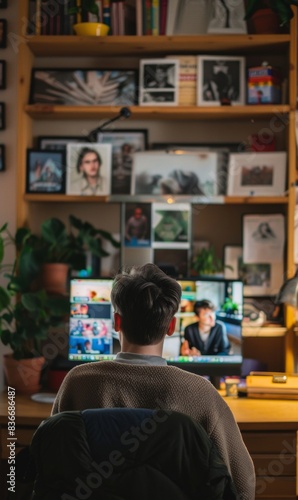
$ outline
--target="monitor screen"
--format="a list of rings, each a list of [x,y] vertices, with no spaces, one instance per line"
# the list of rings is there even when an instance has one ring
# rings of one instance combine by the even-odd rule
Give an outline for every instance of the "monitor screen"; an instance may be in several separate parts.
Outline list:
[[[70,307],[69,338],[68,359],[73,361],[82,362],[93,361],[112,358],[115,350],[113,343],[115,335],[113,328],[113,313],[110,298],[113,280],[109,279],[88,279],[74,278],[70,280]]]
[[[182,288],[182,296],[179,309],[176,315],[176,332],[170,337],[166,336],[162,355],[167,359],[168,363],[198,374],[209,376],[239,375],[242,361],[241,342],[241,328],[243,313],[243,283],[237,280],[213,279],[191,279],[178,280]],[[100,278],[72,278],[70,282],[70,311],[68,360],[77,363],[113,359],[115,355],[120,349],[118,336],[113,327],[113,312],[110,296],[113,280]],[[198,324],[198,318],[194,310],[194,306],[197,301],[211,301],[214,310],[208,311],[213,318],[209,320],[214,323],[216,327],[217,335],[224,335],[226,344],[224,353],[213,349],[212,344],[206,354],[203,352],[186,354],[182,352],[182,346],[185,340],[186,328],[192,324],[193,335],[200,335]]]
[[[198,278],[196,279],[178,280],[182,288],[182,296],[179,310],[177,314],[176,331],[171,337],[167,337],[164,344],[163,355],[167,360],[169,364],[175,365],[198,374],[214,376],[239,375],[241,371],[242,357],[242,335],[243,303],[243,282],[238,280],[227,280],[223,278]],[[187,338],[189,350],[187,355],[183,347]],[[200,315],[200,322],[196,313]]]

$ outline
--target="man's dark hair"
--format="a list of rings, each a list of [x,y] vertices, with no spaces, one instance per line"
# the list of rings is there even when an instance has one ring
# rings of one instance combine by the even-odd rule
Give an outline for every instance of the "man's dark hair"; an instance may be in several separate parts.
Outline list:
[[[159,343],[165,335],[172,319],[179,307],[181,296],[181,287],[177,281],[167,275],[155,265],[150,263],[139,267],[135,266],[127,271],[123,271],[115,276],[114,282],[111,294],[111,301],[115,311],[122,317],[122,331],[128,341],[137,345],[153,345]]]
[[[194,305],[194,311],[197,315],[201,309],[210,309],[213,311],[215,310],[215,306],[214,305],[211,301],[206,299],[201,299],[203,300],[196,301]]]
[[[82,162],[85,155],[89,153],[93,153],[95,154],[100,165],[102,164],[102,160],[100,155],[97,150],[89,147],[83,147],[80,152],[78,156],[76,167],[77,168],[77,172],[80,173],[80,167]]]

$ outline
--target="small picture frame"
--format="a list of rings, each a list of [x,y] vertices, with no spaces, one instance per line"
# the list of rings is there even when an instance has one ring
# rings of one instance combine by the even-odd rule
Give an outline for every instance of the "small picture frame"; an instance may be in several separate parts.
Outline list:
[[[7,20],[5,19],[0,19],[0,48],[6,48],[7,44]]]
[[[5,169],[5,145],[1,144],[0,145],[0,172],[3,172]]]
[[[126,194],[130,194],[131,190],[131,183],[134,157],[135,153],[146,150],[148,146],[148,129],[117,129],[113,130],[104,130],[97,133],[97,143],[111,144],[112,148],[112,159],[111,182],[111,195]]]
[[[152,246],[154,249],[161,248],[175,249],[179,248],[190,249],[191,243],[191,205],[188,203],[176,203],[172,205],[165,203],[152,203]]]
[[[132,194],[139,195],[166,195],[213,196],[219,195],[220,186],[218,180],[218,155],[214,152],[194,152],[184,151],[182,155],[175,152],[159,151],[147,151],[134,154],[134,167],[132,183]]]
[[[74,143],[83,142],[84,138],[81,136],[38,136],[37,140],[38,146],[39,149],[44,150],[44,149],[56,151],[62,151],[66,153],[67,145],[69,143]]]
[[[4,60],[0,60],[0,88],[1,90],[6,89],[6,61]]]
[[[6,119],[5,115],[6,107],[4,102],[0,102],[0,130],[5,130],[6,123]]]
[[[234,0],[215,0],[213,1],[211,18],[207,29],[207,33],[224,34],[247,34],[247,25],[244,19],[245,15],[245,9],[244,0],[239,0],[235,2]]]
[[[140,61],[140,75],[139,98],[139,105],[161,106],[178,105],[178,87],[179,65],[179,61],[175,59],[145,59]]]
[[[197,62],[198,66],[197,93],[197,102],[198,106],[242,105],[245,105],[245,57],[228,56],[218,55],[203,55],[198,57]]]
[[[244,285],[243,292],[245,297],[256,296],[273,296],[277,294],[283,282],[284,276],[283,262],[265,263],[243,263],[243,248],[240,246],[225,246],[224,251],[224,256],[225,272],[224,270],[225,279],[241,279]]]
[[[231,153],[229,159],[227,196],[285,196],[285,190],[286,174],[287,152],[252,152],[250,153]]]
[[[27,151],[26,189],[26,193],[65,194],[65,153],[61,151],[43,150],[44,151],[29,149]]]
[[[89,196],[108,196],[110,192],[111,166],[112,147],[111,144],[98,144],[89,142],[87,143],[71,143],[67,144],[67,159],[66,182],[66,194],[70,195]]]
[[[137,70],[111,69],[103,69],[99,70],[89,69],[49,69],[35,68],[32,70],[30,96],[30,104],[42,104],[80,106],[127,106],[136,104],[137,78]]]

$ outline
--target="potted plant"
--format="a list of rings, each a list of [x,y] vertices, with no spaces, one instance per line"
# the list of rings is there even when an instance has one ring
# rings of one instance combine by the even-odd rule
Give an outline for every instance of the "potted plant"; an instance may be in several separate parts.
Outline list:
[[[109,26],[100,22],[99,8],[97,2],[94,0],[81,0],[80,5],[73,7],[69,8],[69,14],[75,14],[80,13],[83,17],[87,17],[89,13],[95,17],[97,22],[83,22],[77,23],[73,26],[74,30],[77,35],[86,36],[103,36],[107,35],[109,30]]]
[[[30,231],[24,227],[17,230],[15,237],[12,237],[7,228],[7,223],[0,228],[0,271],[2,280],[6,280],[6,286],[0,286],[0,338],[3,344],[11,347],[12,353],[4,355],[4,370],[8,384],[20,392],[29,393],[36,392],[40,387],[40,373],[45,361],[42,355],[42,342],[47,338],[49,326],[56,326],[60,324],[64,316],[68,311],[68,303],[60,297],[49,296],[44,289],[34,289],[39,270],[34,247],[30,238]],[[4,265],[3,263],[6,246],[12,243],[15,247],[16,256],[12,265]],[[4,273],[10,268],[10,273]]]
[[[68,275],[70,269],[81,270],[85,268],[86,264],[86,253],[88,250],[91,254],[99,259],[109,255],[102,247],[102,241],[107,240],[115,247],[119,247],[120,243],[114,239],[109,232],[96,228],[88,222],[84,222],[72,215],[69,216],[70,231],[68,231],[65,224],[60,220],[56,218],[50,218],[44,221],[41,225],[41,236],[39,237],[32,235],[35,240],[36,255],[42,268],[42,280],[43,286],[50,292],[65,294],[67,290],[66,286]]]
[[[211,275],[221,275],[226,267],[232,269],[231,266],[223,265],[222,259],[216,256],[215,248],[212,246],[209,247],[200,249],[193,259],[191,265],[191,270],[193,274],[202,275],[200,276],[206,275],[210,276]]]
[[[245,20],[251,19],[256,33],[277,33],[280,31],[280,27],[284,27],[288,26],[290,21],[293,17],[294,14],[290,6],[293,5],[298,6],[298,0],[248,0],[247,3]]]
[[[228,315],[233,315],[238,314],[239,306],[236,302],[235,302],[229,297],[228,296],[225,300],[224,304],[222,306],[222,311],[223,311]]]

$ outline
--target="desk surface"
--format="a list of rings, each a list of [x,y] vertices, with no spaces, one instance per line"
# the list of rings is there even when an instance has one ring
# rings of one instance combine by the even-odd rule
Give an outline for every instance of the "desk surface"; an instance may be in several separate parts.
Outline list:
[[[223,397],[233,413],[238,424],[241,430],[253,430],[257,429],[276,430],[298,430],[298,400],[278,400]],[[16,403],[16,425],[35,426],[50,415],[52,405],[47,403],[40,403],[32,401],[28,395],[16,395],[15,401]],[[7,424],[7,395],[4,391],[0,396],[0,424]]]

